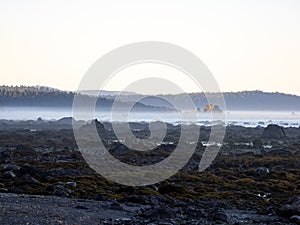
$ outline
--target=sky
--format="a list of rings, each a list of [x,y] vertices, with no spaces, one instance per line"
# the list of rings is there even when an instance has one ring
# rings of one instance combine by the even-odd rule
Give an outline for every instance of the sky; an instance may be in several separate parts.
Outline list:
[[[197,0],[166,0],[162,1],[130,0],[125,1],[119,0],[102,1],[98,0],[50,0],[39,1],[35,0],[2,0],[0,4],[0,85],[38,85],[54,87],[64,90],[76,90],[82,78],[91,65],[103,55],[118,47],[135,42],[148,41],[161,41],[176,44],[196,54],[208,67],[217,81],[222,91],[260,90],[274,92],[281,92],[300,95],[300,0],[209,0],[205,1]],[[123,78],[113,80],[104,88],[110,90],[123,90],[124,80],[128,82],[140,79],[143,70],[139,68],[123,74]],[[199,91],[191,81],[177,78],[178,82],[189,92]],[[163,68],[155,67],[152,72],[158,75],[167,72]],[[178,73],[169,70],[170,75],[169,79],[173,79]],[[149,69],[144,68],[146,74]]]

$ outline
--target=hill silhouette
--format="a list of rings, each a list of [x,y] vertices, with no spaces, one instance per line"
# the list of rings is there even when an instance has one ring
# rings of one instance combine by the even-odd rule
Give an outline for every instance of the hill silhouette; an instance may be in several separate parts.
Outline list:
[[[75,92],[63,91],[53,88],[38,86],[0,86],[0,106],[13,107],[63,107],[68,108],[72,107]],[[227,92],[223,94],[227,110],[235,110],[256,111],[260,110],[291,111],[300,111],[300,96],[293,95],[275,92],[274,93],[258,91],[245,91],[241,92]],[[146,96],[133,93],[127,93],[117,97],[125,107],[130,102],[135,102],[140,99],[135,105],[135,109],[149,111],[154,110],[167,111],[175,107],[167,101],[174,102],[182,108],[190,109],[186,95],[187,94],[165,95]],[[95,96],[96,91],[84,91],[80,96],[88,102],[97,98],[97,107],[108,110],[111,108],[116,96],[120,92],[113,92],[105,91],[105,95],[98,97]],[[197,108],[202,109],[208,104],[216,104],[213,102],[208,102],[204,93],[190,93],[189,95]],[[208,95],[214,96],[216,93],[209,93]]]
[[[84,94],[66,91],[62,91],[57,89],[41,86],[0,86],[0,107],[52,107],[67,108],[71,108],[73,104],[73,100],[75,95],[80,95],[82,101],[86,103],[95,101],[96,97],[96,107],[103,110],[110,110],[113,104],[114,100],[102,97],[98,97]],[[142,111],[144,110],[149,111],[153,110],[156,111],[169,110],[163,107],[147,106],[141,103],[136,103],[134,106],[134,110]],[[120,102],[120,107],[129,105],[125,102]]]
[[[259,91],[243,91],[241,92],[227,92],[223,93],[224,98],[227,110],[256,111],[268,111],[266,110],[274,111],[300,111],[300,96],[293,95],[275,92],[274,93]],[[183,108],[188,109],[189,106],[188,101],[186,94],[166,95],[145,96],[137,94],[132,95],[125,95],[119,96],[120,100],[125,102],[130,101],[134,101],[139,98],[144,97],[140,102],[146,105],[158,106],[172,108],[172,105],[166,101],[175,102]],[[217,104],[214,102],[208,102],[204,93],[190,93],[189,95],[192,100],[197,108],[202,109],[208,104]],[[116,97],[113,95],[106,95],[107,98],[113,99]],[[218,95],[213,93],[207,93],[213,97]]]

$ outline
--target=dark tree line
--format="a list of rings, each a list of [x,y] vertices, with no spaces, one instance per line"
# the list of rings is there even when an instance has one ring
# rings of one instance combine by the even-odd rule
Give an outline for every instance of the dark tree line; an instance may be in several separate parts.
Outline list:
[[[36,86],[37,87],[15,86],[0,86],[0,105],[3,106],[22,107],[26,106],[28,107],[32,106],[45,107],[72,107],[73,101],[75,94],[74,92],[62,91],[53,88]],[[104,106],[110,106],[113,101],[103,98],[98,98],[98,104]],[[82,96],[87,101],[91,101],[93,97],[89,96]]]
[[[0,86],[0,106],[9,107],[59,107],[68,108],[72,107],[74,98],[75,95],[79,95],[83,104],[87,104],[92,103],[97,99],[96,108],[110,110],[114,101],[113,99],[108,99],[103,97],[99,97],[95,99],[97,97],[77,93],[73,92],[63,91],[47,87],[35,86],[27,87],[29,86]],[[160,110],[158,111],[166,110],[166,108],[162,107],[147,106],[141,103],[136,103],[134,110],[155,110],[153,111]],[[120,102],[121,106],[125,106],[129,103]]]
[[[293,95],[274,92],[274,93],[258,91],[243,91],[241,92],[227,92],[223,93],[225,103],[227,110],[247,110],[251,111],[260,110],[266,110],[289,111],[300,111],[300,96]],[[209,103],[216,104],[215,102],[208,102],[206,96],[210,96],[217,99],[219,95],[212,93],[190,93],[188,98],[186,94],[168,95],[158,95],[154,98],[153,96],[144,98],[141,102],[147,105],[151,105],[165,107],[172,107],[171,105],[158,98],[163,98],[168,100],[170,102],[175,102],[183,108],[187,108],[190,106],[189,101],[191,99],[196,107],[202,109]],[[133,101],[141,97],[140,95],[125,95],[121,96],[121,100],[126,101]],[[113,99],[115,96],[109,96],[107,97]]]

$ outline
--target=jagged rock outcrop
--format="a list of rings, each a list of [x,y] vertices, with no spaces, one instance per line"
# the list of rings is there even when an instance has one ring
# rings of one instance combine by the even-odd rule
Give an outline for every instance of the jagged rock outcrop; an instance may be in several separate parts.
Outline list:
[[[75,121],[73,117],[66,117],[62,118],[56,121],[55,124],[58,125],[72,125]]]
[[[80,129],[89,131],[93,129],[91,128],[97,127],[95,128],[99,131],[105,131],[104,125],[96,119],[93,120],[89,123],[85,125],[83,125]]]
[[[211,104],[207,104],[204,108],[203,111],[206,112],[222,112],[222,111],[218,105]]]

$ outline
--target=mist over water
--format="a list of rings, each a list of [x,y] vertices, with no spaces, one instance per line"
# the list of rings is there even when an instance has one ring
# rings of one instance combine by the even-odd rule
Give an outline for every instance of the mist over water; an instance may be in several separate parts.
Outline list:
[[[281,126],[287,127],[291,126],[296,127],[300,126],[300,112],[278,111],[226,111],[226,125],[238,125],[247,127],[266,126],[269,124],[277,124]],[[68,108],[58,108],[36,107],[0,107],[0,120],[36,120],[41,117],[44,120],[57,120],[66,117],[72,117],[73,115],[72,110]],[[128,114],[128,122],[142,122],[161,121],[175,124],[182,123],[195,123],[199,125],[209,126],[213,123],[211,114],[199,112],[198,115],[198,121],[188,120],[183,121],[178,112],[132,112]],[[99,121],[112,121],[112,117],[110,111],[98,111],[94,114]],[[187,119],[190,112],[184,112]],[[126,112],[119,112],[122,114],[126,114]],[[86,120],[90,120],[92,118],[86,118]]]

